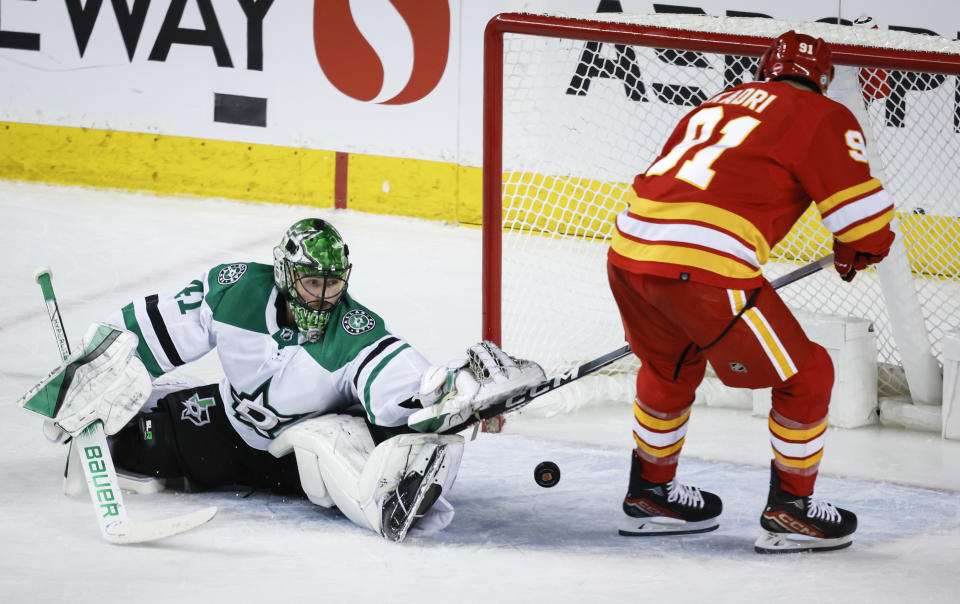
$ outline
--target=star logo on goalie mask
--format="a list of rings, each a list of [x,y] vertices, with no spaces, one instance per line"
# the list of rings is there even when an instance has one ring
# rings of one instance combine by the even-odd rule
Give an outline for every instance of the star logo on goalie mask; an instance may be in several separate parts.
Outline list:
[[[181,415],[181,420],[187,420],[199,427],[210,423],[211,419],[209,413],[209,408],[215,405],[215,400],[211,398],[200,399],[195,392],[189,399],[182,401],[184,408]]]

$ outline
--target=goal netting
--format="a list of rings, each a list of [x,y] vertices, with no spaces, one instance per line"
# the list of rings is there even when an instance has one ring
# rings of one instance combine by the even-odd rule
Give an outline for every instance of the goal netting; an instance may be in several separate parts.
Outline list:
[[[879,396],[912,396],[916,402],[937,404],[940,394],[941,338],[960,324],[960,43],[932,36],[830,24],[733,17],[609,14],[552,16],[501,14],[489,23],[486,36],[484,122],[484,333],[512,354],[538,360],[551,376],[622,346],[623,329],[607,284],[605,260],[615,216],[626,204],[623,198],[633,177],[651,164],[681,116],[720,90],[753,79],[758,57],[776,36],[791,29],[827,40],[838,71],[829,94],[852,109],[864,128],[873,171],[896,200],[898,244],[879,270],[867,269],[849,285],[827,270],[779,290],[786,302],[795,310],[872,320],[878,341]],[[530,406],[552,413],[598,400],[632,400],[634,361],[627,359],[596,378],[586,378]],[[812,207],[774,252],[764,270],[769,280],[831,252],[832,239]]]

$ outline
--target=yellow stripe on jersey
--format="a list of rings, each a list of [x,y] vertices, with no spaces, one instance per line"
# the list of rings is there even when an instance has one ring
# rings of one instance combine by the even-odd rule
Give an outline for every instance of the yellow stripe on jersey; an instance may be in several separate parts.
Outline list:
[[[770,417],[768,421],[769,430],[775,435],[781,439],[786,441],[801,442],[812,440],[822,434],[827,429],[827,420],[825,419],[818,424],[810,428],[804,429],[791,429],[783,426]]]
[[[750,279],[761,275],[761,270],[750,267],[726,257],[703,250],[668,244],[647,244],[634,241],[627,238],[618,231],[614,231],[611,247],[617,254],[633,260],[698,267],[726,277],[738,279]]]
[[[822,449],[815,454],[809,457],[801,459],[794,459],[783,456],[775,450],[773,451],[776,461],[780,464],[793,468],[802,469],[806,469],[816,465],[819,463],[823,455],[823,451]]]
[[[727,290],[729,299],[731,304],[731,315],[736,316],[744,307],[748,299],[746,292],[742,290]]]
[[[637,421],[646,428],[658,431],[664,431],[675,430],[684,424],[690,416],[691,411],[690,407],[679,417],[672,419],[662,419],[654,417],[641,408],[635,401],[634,404],[634,414]]]
[[[655,458],[664,458],[675,454],[681,450],[685,439],[682,439],[676,443],[667,447],[661,448],[653,447],[644,442],[639,436],[634,433],[634,439],[637,447],[647,454]]]
[[[755,308],[751,308],[744,313],[742,317],[760,341],[769,359],[776,369],[782,380],[786,380],[797,373],[796,366],[761,312]]]
[[[817,203],[818,208],[822,214],[827,213],[835,207],[850,199],[864,194],[881,187],[880,180],[873,178],[866,182],[844,189]]]
[[[836,238],[845,243],[851,242],[862,238],[882,229],[884,226],[891,222],[895,214],[895,210],[891,207],[888,211],[867,222],[859,225],[845,232]]]
[[[693,202],[672,203],[660,202],[639,197],[631,189],[628,195],[630,199],[630,212],[635,215],[652,219],[668,221],[694,221],[707,224],[738,237],[752,246],[755,250],[760,264],[766,263],[770,250],[769,244],[754,224],[742,216],[715,206]]]

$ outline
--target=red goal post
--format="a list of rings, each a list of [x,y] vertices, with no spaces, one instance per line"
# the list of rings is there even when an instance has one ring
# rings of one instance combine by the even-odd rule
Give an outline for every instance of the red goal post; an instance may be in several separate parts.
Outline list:
[[[828,270],[803,285],[781,291],[787,303],[801,311],[868,318],[878,331],[880,396],[911,396],[915,402],[937,404],[940,396],[940,340],[947,331],[960,328],[960,63],[960,43],[938,37],[820,23],[792,22],[760,18],[689,15],[636,15],[613,13],[569,16],[505,13],[492,18],[485,31],[483,138],[483,337],[499,343],[510,353],[540,361],[550,375],[620,346],[624,335],[606,285],[604,260],[614,216],[626,204],[621,198],[633,176],[650,165],[678,119],[702,100],[733,84],[752,79],[753,65],[773,38],[790,29],[823,38],[830,44],[835,65],[848,68],[846,101],[863,125],[874,172],[895,197],[902,245],[878,271],[868,271],[844,289]],[[830,241],[812,208],[773,253],[765,271],[770,279],[830,252]],[[577,406],[587,399],[632,398],[629,379],[611,392],[607,381],[584,385],[567,406]]]

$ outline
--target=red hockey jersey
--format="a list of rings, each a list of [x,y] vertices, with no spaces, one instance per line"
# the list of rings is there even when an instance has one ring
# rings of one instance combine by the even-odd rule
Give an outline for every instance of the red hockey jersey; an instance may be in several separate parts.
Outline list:
[[[885,236],[894,215],[893,200],[877,179],[871,177],[864,137],[854,116],[846,107],[820,94],[779,81],[742,84],[719,93],[686,115],[677,126],[656,161],[634,181],[629,208],[618,215],[609,257],[612,263],[629,271],[681,278],[732,289],[756,288],[762,280],[760,265],[814,200],[825,226],[841,241],[861,251],[873,252],[874,241],[888,242]]]

